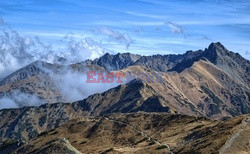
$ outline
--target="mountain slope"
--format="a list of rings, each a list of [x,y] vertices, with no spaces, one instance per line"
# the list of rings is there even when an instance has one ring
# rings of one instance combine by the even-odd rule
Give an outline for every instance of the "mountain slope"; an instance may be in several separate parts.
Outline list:
[[[154,113],[150,114],[146,113],[135,113],[131,114],[113,114],[108,116],[87,118],[83,120],[76,120],[70,121],[60,127],[50,131],[41,133],[37,138],[30,140],[16,149],[17,153],[40,153],[46,149],[46,151],[54,152],[60,149],[75,149],[75,151],[85,153],[171,153],[202,153],[206,152],[213,153],[218,153],[218,152],[232,136],[235,133],[241,128],[241,124],[244,120],[248,124],[245,130],[246,132],[249,127],[249,115],[242,116],[230,119],[226,121],[212,121],[205,118],[198,118],[182,115],[160,114]],[[249,145],[247,146],[235,146],[234,150],[245,152],[249,152]],[[246,138],[239,143],[243,144],[247,144],[248,140]],[[243,137],[241,133],[238,137]]]
[[[56,103],[54,104],[47,104],[37,107],[27,107],[16,109],[5,109],[0,111],[0,115],[1,119],[0,124],[0,136],[1,141],[7,139],[26,140],[34,137],[43,131],[52,129],[57,127],[72,119],[79,118],[88,115],[89,106],[76,106],[71,104],[63,103]]]
[[[227,49],[220,43],[212,43],[205,51],[206,54],[205,57],[212,62],[218,67],[222,70],[224,71],[234,79],[241,83],[249,86],[250,84],[250,69],[249,71],[250,65],[250,61],[249,61],[245,59],[237,53],[232,52]]]
[[[217,119],[226,118],[248,113],[250,108],[249,102],[249,98],[246,94],[246,89],[233,80],[222,71],[211,63],[206,61],[200,61],[195,63],[192,67],[180,73],[162,73],[163,83],[149,83],[145,82],[141,79],[133,80],[127,84],[118,86],[105,92],[92,95],[85,99],[71,104],[65,104],[61,103],[49,105],[45,105],[38,107],[30,107],[18,109],[1,110],[0,119],[8,119],[6,120],[1,120],[1,136],[8,138],[20,138],[20,134],[27,134],[22,138],[29,139],[28,135],[32,137],[32,133],[36,131],[36,133],[56,127],[60,124],[62,124],[69,120],[83,116],[91,116],[106,115],[112,113],[125,113],[142,111],[146,112],[177,113],[188,115],[210,117],[208,118]],[[120,71],[124,73],[130,70],[138,70],[146,72],[148,70],[139,66],[134,66]],[[38,125],[42,119],[43,112],[46,120],[42,123],[50,123],[50,127]],[[50,120],[59,122],[55,123],[49,122]],[[10,126],[16,129],[9,129]],[[29,121],[29,126],[25,121]],[[12,136],[5,135],[7,134],[12,134]],[[66,118],[61,119],[62,116]],[[32,130],[30,132],[26,130]],[[13,132],[19,132],[16,134]]]
[[[250,113],[249,91],[249,87],[247,85],[243,85],[232,78],[226,73],[222,70],[209,61],[205,60],[201,60],[194,63],[193,66],[179,73],[174,72],[170,72],[164,73],[165,72],[157,73],[162,77],[162,82],[158,83],[152,82],[151,83],[147,81],[147,75],[158,72],[148,71],[147,68],[133,66],[120,71],[125,74],[129,74],[129,72],[137,72],[137,77],[142,76],[139,74],[143,73],[145,75],[141,78],[145,84],[146,89],[150,90],[140,90],[143,92],[147,92],[142,96],[146,99],[152,96],[160,96],[166,106],[170,107],[171,110],[177,112],[184,114],[195,115],[200,115],[212,118],[220,118],[228,116],[233,116],[243,114]]]
[[[36,61],[17,71],[4,78],[0,83],[0,98],[5,97],[3,98],[8,98],[16,101],[19,107],[27,106],[26,100],[22,100],[18,101],[18,97],[24,95],[26,99],[32,98],[34,97],[38,99],[36,100],[45,103],[50,103],[65,102],[68,100],[56,84],[59,84],[56,82],[63,82],[61,81],[56,81],[65,78],[67,74],[82,74],[83,77],[88,70],[103,72],[106,70],[100,66],[94,65],[87,65],[82,63],[78,63],[69,65],[52,64],[41,61]],[[4,103],[6,102],[1,102]]]
[[[61,103],[62,110],[67,110],[69,109],[75,111],[71,108],[77,108],[81,109],[84,105],[83,111],[84,109],[86,115],[100,115],[118,112],[124,113],[141,111],[150,112],[156,112],[179,113],[188,115],[201,116],[217,119],[235,116],[242,114],[250,113],[249,94],[248,87],[245,87],[233,79],[222,70],[209,61],[201,60],[202,61],[195,62],[192,67],[185,70],[180,73],[173,72],[161,73],[162,81],[161,83],[154,83],[146,82],[145,77],[111,89],[103,93],[91,95],[86,99],[73,103],[72,105],[68,104],[69,107],[65,107]],[[43,107],[30,108],[26,111],[21,109],[5,110],[1,115],[2,119],[7,118],[10,122],[17,118],[21,119],[22,115],[28,114],[31,117],[30,109],[36,115]],[[149,71],[146,67],[132,66],[118,72],[126,74],[129,72],[153,73],[153,71],[147,72]],[[9,125],[3,122],[1,130],[6,130]],[[35,123],[39,123],[39,120],[35,120],[33,129],[37,132],[39,132]],[[22,110],[15,114],[15,117],[8,117],[12,112]],[[75,113],[76,117],[82,116],[78,112],[82,111],[78,109]],[[18,128],[20,124],[15,123],[10,125],[12,125]],[[15,130],[9,130],[1,134],[10,133]],[[54,111],[49,110],[48,115],[52,115]],[[70,116],[66,115],[67,120],[71,120]],[[21,122],[22,126],[26,124]],[[27,116],[22,118],[27,119]]]

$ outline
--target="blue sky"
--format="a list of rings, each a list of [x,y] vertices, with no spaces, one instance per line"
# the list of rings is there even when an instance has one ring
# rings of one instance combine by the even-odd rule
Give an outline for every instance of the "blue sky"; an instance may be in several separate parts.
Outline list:
[[[24,36],[37,36],[45,42],[56,46],[56,42],[66,35],[71,33],[76,39],[86,38],[90,38],[98,42],[104,47],[115,52],[128,52],[148,55],[157,54],[182,53],[188,50],[194,50],[203,49],[208,46],[211,42],[220,42],[225,45],[228,49],[239,53],[245,58],[250,59],[250,1],[244,0],[162,0],[21,0],[0,0],[0,16],[4,21],[15,29]]]

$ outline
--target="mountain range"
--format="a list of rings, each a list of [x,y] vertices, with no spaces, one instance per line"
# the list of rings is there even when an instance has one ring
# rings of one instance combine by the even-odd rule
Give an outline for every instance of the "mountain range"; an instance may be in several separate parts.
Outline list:
[[[15,153],[49,153],[53,152],[60,153],[139,153],[161,153],[165,152],[174,153],[188,153],[209,151],[209,153],[219,152],[230,153],[236,151],[249,152],[249,141],[243,137],[249,135],[250,91],[250,62],[237,53],[230,51],[219,43],[212,43],[205,50],[191,51],[177,55],[159,55],[145,56],[127,53],[119,53],[115,55],[105,54],[101,57],[94,60],[88,60],[71,65],[53,64],[41,61],[36,61],[22,68],[3,78],[0,82],[0,105],[10,101],[14,102],[18,108],[0,109],[0,140],[2,144],[0,152],[9,152],[14,149]],[[118,72],[124,74],[125,80],[131,72],[136,72],[134,78],[121,84],[99,84],[96,89],[89,83],[85,83],[86,71],[109,72]],[[161,78],[161,82],[148,81],[147,74],[156,74]],[[78,101],[70,98],[76,93],[80,93],[77,97]],[[238,134],[233,141],[230,140],[234,134]],[[20,99],[21,95],[25,99]],[[228,148],[228,144],[233,145]]]

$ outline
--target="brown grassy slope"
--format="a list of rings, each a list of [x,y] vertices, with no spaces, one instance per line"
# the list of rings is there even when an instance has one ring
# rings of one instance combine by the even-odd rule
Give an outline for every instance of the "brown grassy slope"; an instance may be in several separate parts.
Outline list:
[[[64,65],[52,64],[40,61],[37,61],[25,67],[20,69],[6,77],[0,82],[0,97],[7,96],[11,94],[16,91],[21,93],[28,94],[33,94],[42,100],[46,103],[67,102],[67,98],[63,95],[58,87],[55,82],[55,76],[63,78],[65,73],[73,72],[82,73],[83,77],[86,73],[86,71],[91,70],[100,72],[104,72],[106,70],[100,66],[92,65],[88,65],[80,63],[72,64],[68,66]]]
[[[89,114],[86,110],[89,107],[84,107],[78,106],[76,107],[68,103],[57,103],[55,104],[46,104],[39,107],[26,107],[18,109],[8,109],[0,110],[0,141],[7,139],[22,140],[26,140],[34,137],[40,133],[44,131],[52,129],[59,126],[72,119],[80,118]]]
[[[41,74],[30,77],[29,77],[19,81],[16,81],[0,86],[0,94],[10,94],[16,91],[18,92],[30,94],[34,94],[39,98],[42,100],[43,100],[48,103],[64,102],[66,100],[65,99],[60,92],[56,87],[56,86],[52,79],[47,75],[44,75]]]
[[[192,115],[200,115],[216,119],[228,116],[230,117],[242,114],[250,113],[250,104],[249,85],[243,85],[239,82],[230,77],[227,73],[223,71],[210,62],[203,60],[194,63],[192,67],[187,69],[180,73],[171,72],[165,73],[162,72],[163,82],[161,83],[145,83],[146,90],[142,90],[141,93],[145,99],[153,95],[156,96],[162,96],[164,99],[164,104],[172,109],[172,111],[176,111],[180,113]],[[125,74],[133,71],[145,73],[150,73],[155,72],[142,67],[137,66],[133,66],[120,71]]]
[[[230,119],[226,121],[213,121],[203,118],[198,118],[180,115],[163,114],[151,113],[153,114],[143,113],[135,113],[131,114],[115,114],[104,117],[97,117],[84,120],[73,120],[60,127],[45,133],[43,133],[36,138],[29,141],[24,145],[18,149],[18,153],[38,153],[52,143],[57,142],[57,146],[62,145],[57,141],[66,140],[68,145],[72,146],[82,153],[100,153],[102,152],[113,153],[169,153],[170,151],[176,153],[218,153],[219,149],[224,145],[226,141],[230,139],[232,135],[239,130],[242,120],[249,115],[241,116]],[[244,146],[238,146],[233,150],[239,150],[249,152],[249,145]],[[248,134],[250,129],[245,129]],[[245,138],[245,142],[250,140]],[[169,152],[168,146],[171,148]],[[54,148],[49,147],[50,150]]]

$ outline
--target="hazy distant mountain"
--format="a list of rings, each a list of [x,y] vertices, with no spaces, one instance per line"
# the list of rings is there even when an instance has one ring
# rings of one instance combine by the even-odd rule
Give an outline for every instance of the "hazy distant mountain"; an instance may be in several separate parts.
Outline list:
[[[115,55],[111,55],[108,53],[107,53],[103,55],[103,56],[92,61],[90,60],[85,61],[86,64],[97,65],[98,65],[104,68],[109,71],[117,70],[122,69],[134,64],[141,56],[139,55],[128,53],[119,53]]]

